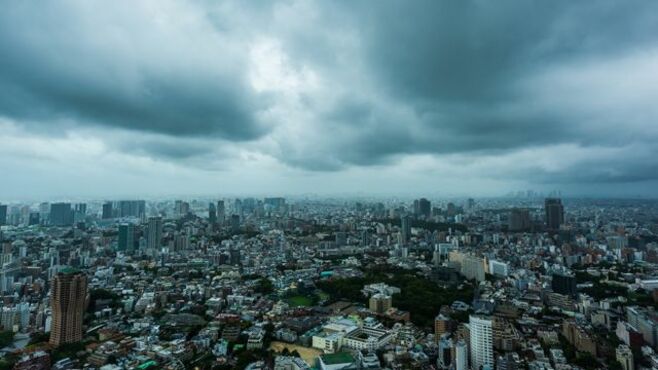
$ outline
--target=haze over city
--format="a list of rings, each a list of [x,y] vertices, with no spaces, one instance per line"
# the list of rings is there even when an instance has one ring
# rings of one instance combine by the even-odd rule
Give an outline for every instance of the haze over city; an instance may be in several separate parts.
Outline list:
[[[315,2],[163,1],[48,2],[32,1],[6,2],[0,14],[0,191],[0,200],[26,199],[229,194],[436,194],[446,196],[497,196],[528,188],[547,193],[556,189],[573,196],[655,197],[658,183],[658,107],[658,3],[651,1],[509,1]]]

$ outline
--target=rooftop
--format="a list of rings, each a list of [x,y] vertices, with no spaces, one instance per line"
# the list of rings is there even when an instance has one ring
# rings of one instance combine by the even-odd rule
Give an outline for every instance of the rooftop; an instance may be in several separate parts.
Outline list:
[[[338,352],[333,354],[325,354],[321,355],[321,358],[324,363],[328,365],[333,365],[345,363],[350,363],[354,362],[354,358],[350,353],[344,352]]]

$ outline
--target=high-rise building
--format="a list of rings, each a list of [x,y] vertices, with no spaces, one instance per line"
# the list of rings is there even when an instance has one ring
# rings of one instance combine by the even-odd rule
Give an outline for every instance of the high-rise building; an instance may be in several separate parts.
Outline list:
[[[117,249],[120,251],[132,251],[134,248],[134,225],[129,223],[119,225],[118,234],[118,242]]]
[[[0,226],[5,225],[6,225],[7,217],[7,205],[4,205],[0,204]]]
[[[392,296],[380,293],[376,293],[370,297],[369,302],[369,309],[373,312],[379,314],[383,314],[391,308],[392,304]]]
[[[635,370],[634,359],[633,354],[629,346],[621,344],[616,350],[616,357],[617,361],[622,365],[623,370]]]
[[[576,276],[559,273],[552,274],[552,279],[551,286],[553,291],[560,294],[572,296],[577,296],[577,281],[575,277]]]
[[[162,217],[149,217],[148,222],[147,247],[149,250],[153,250],[161,248],[162,234],[162,229],[163,225],[162,222]]]
[[[144,216],[146,211],[146,202],[143,200],[122,200],[117,202],[117,217],[136,217],[140,218]]]
[[[647,308],[638,306],[627,306],[626,309],[627,319],[628,323],[642,335],[644,342],[651,346],[654,350],[658,349],[658,313],[653,310],[648,310]]]
[[[70,203],[52,203],[50,210],[50,224],[56,226],[68,226],[72,225],[74,220],[73,218],[74,214]]]
[[[240,228],[240,216],[236,214],[235,214],[231,216],[231,229],[233,233],[235,233],[239,232]]]
[[[401,235],[402,243],[405,244],[409,242],[411,235],[411,217],[407,215],[405,215],[401,217]]]
[[[545,215],[547,228],[550,230],[559,230],[560,226],[564,223],[564,209],[560,198],[546,198],[545,201]]]
[[[233,214],[240,216],[243,216],[243,203],[241,199],[235,199],[233,203]]]
[[[455,366],[455,370],[468,370],[468,348],[467,343],[463,340],[458,340],[455,345],[455,358],[454,362]]]
[[[492,320],[482,316],[471,315],[469,319],[470,331],[470,335],[471,369],[478,370],[485,368],[493,369],[494,364],[493,347],[493,343]]]
[[[531,227],[531,221],[529,209],[515,208],[510,211],[509,220],[509,231],[528,231]]]
[[[87,208],[87,204],[85,203],[77,203],[79,204],[75,204],[75,212],[79,213],[83,215],[86,215]]]
[[[39,225],[40,223],[40,213],[38,212],[31,212],[29,215],[28,225]]]
[[[71,343],[78,342],[82,339],[83,329],[83,316],[85,311],[87,300],[87,277],[79,271],[71,268],[66,268],[53,277],[51,288],[52,322],[50,340],[50,344],[57,346],[66,343]]]
[[[496,276],[501,277],[507,277],[509,273],[509,264],[501,261],[494,260],[490,260],[489,263],[489,273]]]
[[[239,249],[232,247],[229,251],[229,264],[235,266],[237,266],[241,264],[241,254]]]
[[[335,240],[336,246],[343,246],[347,245],[347,233],[343,231],[339,231],[335,233]]]
[[[414,215],[417,217],[422,217],[426,219],[430,218],[431,212],[431,202],[425,198],[420,198],[422,199],[415,200],[414,203]]]
[[[216,224],[217,220],[217,216],[216,209],[214,203],[209,203],[209,215],[208,219],[210,224],[212,225]]]
[[[475,256],[468,255],[463,258],[461,265],[461,272],[469,281],[474,279],[479,282],[484,281],[486,277],[485,274],[485,259]]]
[[[449,333],[452,329],[452,322],[449,317],[442,314],[440,314],[435,317],[434,325],[435,337],[438,341],[444,333]]]
[[[217,216],[217,222],[221,225],[225,224],[226,218],[226,213],[225,204],[223,200],[221,200],[217,202],[217,210],[216,208]]]
[[[442,369],[447,369],[452,366],[453,359],[452,352],[453,354],[454,345],[452,339],[447,335],[439,338],[438,347],[438,357],[437,362],[438,366]]]
[[[113,206],[111,202],[105,202],[102,206],[102,219],[109,219],[113,218]]]

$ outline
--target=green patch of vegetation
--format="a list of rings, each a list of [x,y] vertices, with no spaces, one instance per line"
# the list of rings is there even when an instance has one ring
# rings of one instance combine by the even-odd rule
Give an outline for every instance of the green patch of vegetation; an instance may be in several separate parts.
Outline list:
[[[85,350],[85,346],[83,342],[77,342],[73,343],[69,343],[63,344],[56,348],[52,352],[52,358],[53,362],[55,362],[65,358],[75,358],[77,353]]]
[[[256,293],[260,293],[265,295],[270,294],[274,291],[274,287],[272,283],[269,279],[265,278],[260,278],[254,289]]]
[[[410,312],[412,322],[422,327],[432,327],[434,318],[438,313],[441,306],[448,305],[457,300],[469,303],[473,297],[473,290],[469,285],[460,290],[442,288],[437,284],[421,276],[417,275],[415,271],[386,268],[387,269],[367,270],[365,277],[320,281],[316,283],[317,287],[331,296],[332,300],[348,300],[354,302],[366,303],[367,299],[361,291],[366,284],[381,282],[401,288],[401,293],[393,296],[393,307]]]
[[[40,332],[36,332],[32,334],[28,343],[28,345],[34,345],[48,342],[50,337],[51,336],[47,333]]]
[[[312,306],[313,302],[311,298],[304,296],[300,295],[296,295],[291,297],[290,297],[286,300],[290,306],[295,307],[305,307]]]
[[[0,348],[3,348],[13,343],[13,341],[15,333],[12,331],[0,331]]]

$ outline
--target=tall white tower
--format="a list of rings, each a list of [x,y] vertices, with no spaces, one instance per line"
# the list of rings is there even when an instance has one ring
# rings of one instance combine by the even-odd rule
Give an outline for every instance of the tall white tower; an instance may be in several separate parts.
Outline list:
[[[492,320],[484,317],[471,315],[469,320],[470,326],[470,341],[471,363],[471,368],[474,370],[479,370],[485,367],[492,369],[494,365],[493,346]]]
[[[455,370],[468,370],[468,348],[467,343],[463,340],[459,340],[455,345]]]

